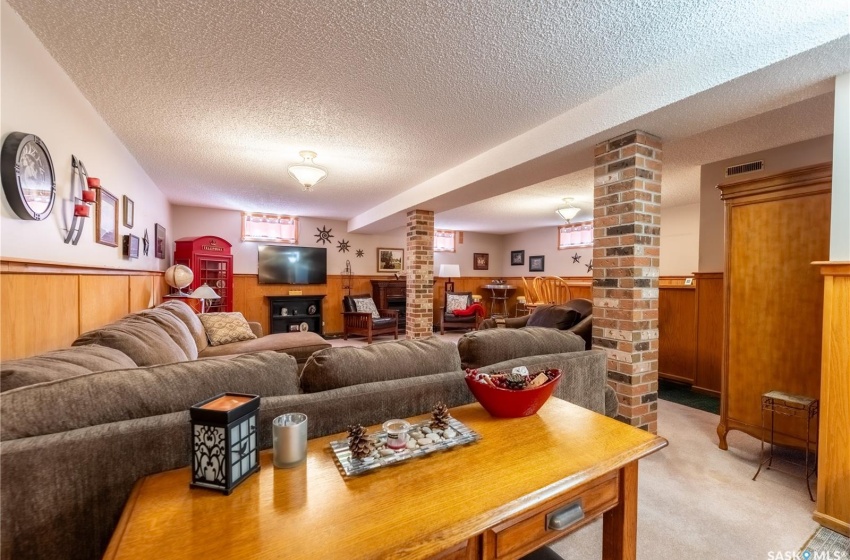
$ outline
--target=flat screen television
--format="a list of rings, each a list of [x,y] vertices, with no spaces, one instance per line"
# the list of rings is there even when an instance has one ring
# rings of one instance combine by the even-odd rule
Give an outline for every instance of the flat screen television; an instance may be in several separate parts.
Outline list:
[[[325,248],[303,247],[272,245],[260,245],[258,249],[258,283],[263,284],[327,284],[327,252]]]

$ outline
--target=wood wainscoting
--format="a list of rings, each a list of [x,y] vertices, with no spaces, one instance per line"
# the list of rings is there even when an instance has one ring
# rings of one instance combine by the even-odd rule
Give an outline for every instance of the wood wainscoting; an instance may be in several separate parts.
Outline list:
[[[303,295],[312,295],[325,294],[323,302],[324,334],[330,337],[343,333],[342,312],[342,297],[349,292],[343,286],[343,281],[350,281],[340,275],[328,275],[327,284],[315,285],[259,284],[256,274],[235,274],[234,279],[234,310],[242,312],[248,320],[260,322],[265,333],[269,332],[269,313],[267,296],[282,296],[289,295],[290,291],[301,291]],[[457,293],[467,291],[480,295],[489,315],[491,309],[490,292],[481,287],[492,282],[493,276],[458,277],[453,279]],[[385,280],[394,276],[378,275],[353,275],[350,280],[351,284],[351,294],[371,294],[372,290],[371,280]],[[591,298],[591,283],[589,278],[565,278],[570,285],[572,298]],[[445,278],[436,277],[434,285],[433,312],[434,325],[439,325],[439,314],[443,306]],[[505,282],[518,288],[509,294],[508,307],[510,314],[514,314],[517,296],[525,295],[521,277],[505,277]]]
[[[719,396],[721,385],[723,309],[723,273],[695,273],[693,277],[681,276],[667,276],[659,278],[659,377],[673,381],[689,384],[695,391]]]
[[[824,278],[824,298],[820,406],[817,501],[814,519],[824,526],[850,537],[850,343],[850,263],[828,262],[816,262]]]
[[[159,304],[166,289],[162,272],[86,267],[51,263],[0,259],[0,359],[5,360],[26,357],[69,346],[81,334],[116,320],[129,313]]]

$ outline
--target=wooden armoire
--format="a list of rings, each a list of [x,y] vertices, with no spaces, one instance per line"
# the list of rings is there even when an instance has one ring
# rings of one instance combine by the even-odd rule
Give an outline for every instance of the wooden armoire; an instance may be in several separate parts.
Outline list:
[[[820,388],[823,313],[823,280],[814,261],[828,260],[830,230],[831,162],[770,176],[720,185],[725,211],[724,339],[721,396],[721,418],[717,429],[720,449],[727,449],[726,434],[731,430],[741,430],[755,437],[761,438],[761,395],[773,390],[819,398]],[[805,444],[805,421],[776,415],[776,443],[803,448]]]

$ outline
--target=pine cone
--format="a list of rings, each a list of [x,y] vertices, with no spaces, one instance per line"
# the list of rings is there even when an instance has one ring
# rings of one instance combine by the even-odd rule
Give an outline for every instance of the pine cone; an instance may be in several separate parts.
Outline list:
[[[430,428],[445,430],[449,425],[448,421],[451,417],[448,411],[448,407],[442,403],[437,403],[432,411],[432,418],[430,422]]]
[[[348,436],[349,447],[354,458],[361,459],[367,457],[373,451],[373,445],[371,439],[366,435],[368,430],[359,424],[354,426],[348,426],[349,438]]]
[[[517,390],[521,390],[525,388],[527,384],[528,378],[521,374],[511,372],[506,375],[505,379],[508,389]]]

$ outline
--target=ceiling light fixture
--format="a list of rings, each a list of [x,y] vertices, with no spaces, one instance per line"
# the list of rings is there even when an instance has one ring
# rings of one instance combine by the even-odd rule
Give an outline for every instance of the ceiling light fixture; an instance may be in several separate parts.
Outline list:
[[[290,176],[300,183],[304,188],[305,191],[311,191],[313,187],[325,178],[328,174],[326,170],[320,166],[316,165],[313,161],[317,156],[316,152],[310,151],[302,151],[298,153],[302,158],[301,162],[289,165],[287,169]]]
[[[580,211],[580,209],[572,205],[573,197],[563,199],[567,206],[556,210],[556,212],[562,218],[569,223]]]

